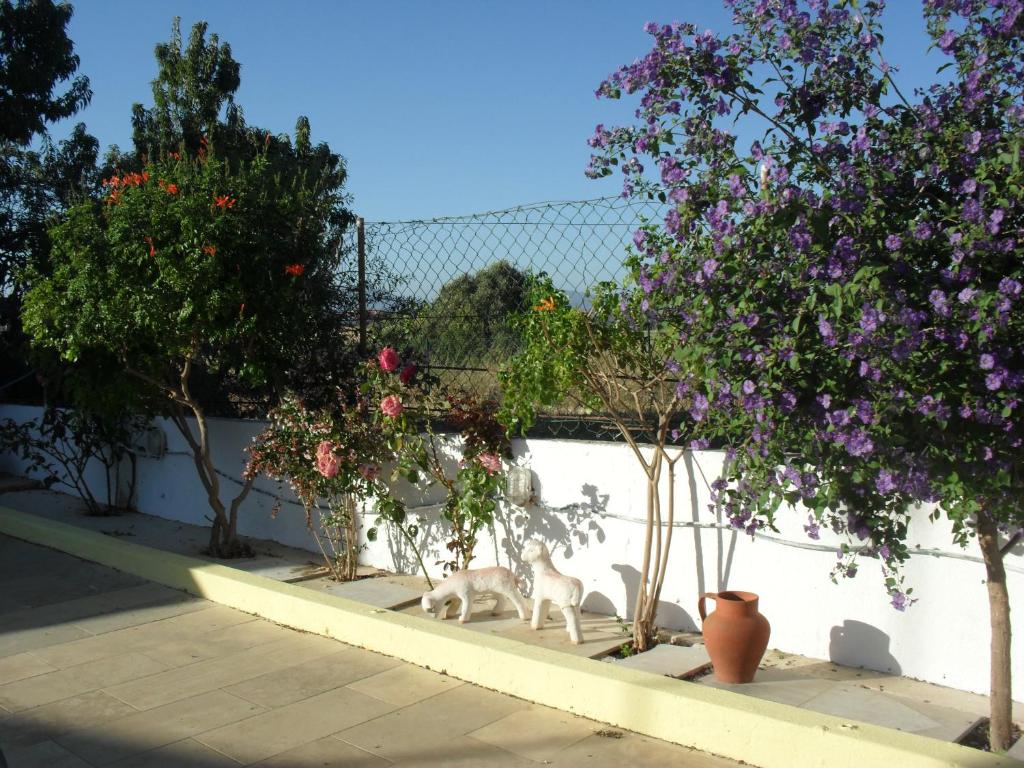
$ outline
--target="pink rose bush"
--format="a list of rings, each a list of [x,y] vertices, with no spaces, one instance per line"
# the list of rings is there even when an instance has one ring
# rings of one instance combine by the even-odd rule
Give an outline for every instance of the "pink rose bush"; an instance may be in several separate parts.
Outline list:
[[[386,347],[380,351],[378,358],[378,362],[381,369],[386,372],[393,372],[399,367],[399,358],[397,353],[392,347]]]
[[[361,475],[368,481],[373,481],[377,479],[380,473],[380,465],[365,463],[359,465],[358,470]]]
[[[499,456],[493,453],[481,453],[475,458],[484,468],[488,475],[493,475],[501,470],[501,460]]]
[[[391,458],[373,418],[372,410],[364,399],[349,405],[349,398],[339,395],[338,406],[313,412],[294,396],[286,396],[269,414],[270,425],[254,439],[249,448],[249,461],[244,474],[249,478],[262,474],[278,481],[287,481],[305,512],[308,527],[323,553],[326,565],[339,581],[354,578],[359,546],[358,500],[389,498],[389,488],[378,479],[381,462]],[[275,512],[290,501],[279,496],[275,508]]]
[[[404,407],[398,395],[388,395],[382,399],[380,406],[381,411],[390,418],[395,418],[403,412]]]
[[[404,385],[409,385],[412,381],[418,371],[418,367],[414,364],[407,364],[402,370],[399,376],[400,381]]]
[[[327,479],[331,479],[337,476],[340,466],[339,456],[335,452],[335,447],[331,442],[325,440],[318,445],[316,455],[316,465],[317,469],[322,476]]]
[[[479,531],[491,523],[503,483],[501,455],[509,451],[504,427],[496,419],[497,403],[468,396],[457,396],[443,392],[428,372],[422,373],[414,362],[401,360],[393,348],[387,346],[365,365],[362,393],[369,401],[379,403],[378,425],[397,459],[398,473],[414,484],[429,480],[448,491],[441,515],[450,525],[450,537],[446,545],[452,560],[443,564],[446,570],[453,571],[469,567]],[[435,433],[435,423],[447,423],[461,436],[460,440],[452,441]],[[457,470],[453,473],[448,458],[456,459]]]

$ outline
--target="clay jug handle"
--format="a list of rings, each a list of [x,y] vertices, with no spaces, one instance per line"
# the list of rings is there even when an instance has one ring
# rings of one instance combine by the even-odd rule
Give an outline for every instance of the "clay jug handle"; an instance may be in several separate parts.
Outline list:
[[[698,599],[698,611],[702,621],[706,620],[706,607],[705,600],[709,598],[717,600],[717,593],[702,593]]]

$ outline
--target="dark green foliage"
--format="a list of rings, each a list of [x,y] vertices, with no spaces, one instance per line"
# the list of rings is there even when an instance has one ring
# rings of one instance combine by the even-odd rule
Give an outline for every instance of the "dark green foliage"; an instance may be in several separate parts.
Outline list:
[[[40,418],[18,423],[8,418],[0,422],[0,451],[13,453],[26,463],[31,472],[46,472],[45,486],[64,486],[80,497],[85,505],[86,514],[96,516],[115,514],[120,506],[130,507],[135,485],[135,457],[130,448],[130,440],[135,430],[144,422],[138,416],[109,419],[97,413],[79,409],[65,409],[50,407],[45,410]],[[101,494],[90,484],[89,478],[97,464],[102,469],[104,484]],[[120,475],[123,471],[129,474],[128,491],[123,499],[119,499]]]
[[[49,218],[63,210],[78,193],[89,188],[94,180],[97,141],[86,133],[83,125],[77,126],[69,138],[55,147],[46,134],[47,124],[69,117],[88,104],[91,94],[87,77],[72,78],[80,62],[65,31],[72,14],[71,6],[43,0],[1,0],[0,5],[0,372],[0,387],[24,376],[28,371],[18,317],[22,287],[18,273],[30,258],[44,265],[49,244],[46,232]],[[30,375],[18,386],[0,390],[0,396],[9,397],[35,393],[35,383]],[[43,136],[42,148],[30,148],[33,138]],[[62,93],[61,84],[71,80]]]
[[[505,360],[520,348],[520,335],[510,325],[510,319],[524,308],[526,296],[526,274],[502,259],[475,273],[459,275],[441,288],[436,299],[422,305],[409,317],[383,321],[374,330],[379,343],[413,351],[415,357],[430,361],[431,365],[482,367]]]
[[[66,3],[55,4],[49,0],[20,0],[16,3],[6,0],[0,0],[0,116],[0,142],[26,146],[34,136],[45,132],[47,124],[70,116],[89,103],[91,96],[88,78],[80,76],[74,79],[65,93],[54,95],[57,84],[67,81],[78,68],[79,60],[66,33],[66,27],[72,15],[72,7]]]
[[[155,53],[159,72],[152,84],[154,103],[149,109],[138,103],[132,109],[133,138],[136,153],[143,157],[156,157],[160,152],[175,151],[182,145],[187,152],[196,153],[204,136],[220,144],[224,134],[238,134],[241,115],[233,97],[240,84],[240,65],[232,57],[230,44],[219,42],[219,37],[214,33],[206,40],[207,22],[198,22],[193,26],[187,48],[183,49],[179,18],[174,18],[170,42],[156,44]]]
[[[298,117],[293,137],[247,125],[234,97],[240,83],[240,64],[233,59],[230,46],[208,31],[207,23],[197,21],[184,48],[178,19],[173,20],[171,39],[154,48],[159,71],[153,82],[153,105],[134,104],[132,116],[134,151],[122,154],[115,147],[106,159],[106,173],[141,171],[149,160],[168,155],[203,157],[214,152],[228,173],[241,174],[247,164],[258,163],[277,190],[294,190],[318,199],[316,219],[299,222],[295,237],[312,236],[316,241],[308,258],[286,245],[280,251],[293,251],[292,262],[322,262],[318,270],[305,274],[302,300],[309,308],[302,326],[289,339],[275,338],[271,344],[288,351],[288,360],[267,368],[274,376],[252,378],[238,365],[196,371],[195,394],[223,415],[262,416],[268,404],[286,389],[297,393],[310,408],[325,405],[334,397],[335,388],[345,384],[356,361],[355,344],[346,328],[354,311],[355,290],[336,276],[343,232],[353,221],[344,187],[348,175],[344,160],[325,143],[313,144],[308,118]],[[271,231],[273,218],[264,227]]]
[[[98,180],[97,163],[98,141],[86,132],[84,124],[78,124],[68,138],[55,145],[46,138],[40,151],[33,151],[7,143],[1,148],[0,169],[0,293],[20,293],[19,270],[31,260],[40,265],[45,265],[49,249],[47,229],[53,217],[62,212],[75,200],[94,191]]]

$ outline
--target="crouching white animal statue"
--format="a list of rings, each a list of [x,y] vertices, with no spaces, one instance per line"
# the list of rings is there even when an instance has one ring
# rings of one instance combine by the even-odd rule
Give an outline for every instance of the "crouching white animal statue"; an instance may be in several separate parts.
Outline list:
[[[532,567],[534,578],[532,628],[536,630],[542,629],[548,615],[549,607],[552,602],[560,608],[566,620],[567,629],[571,640],[574,644],[581,644],[583,640],[582,636],[580,607],[583,591],[582,582],[578,579],[561,574],[553,565],[546,545],[538,539],[532,539],[525,544],[522,553],[522,559]]]
[[[520,619],[527,620],[527,607],[524,599],[517,586],[515,577],[509,569],[501,567],[489,567],[455,572],[431,591],[424,593],[421,602],[422,609],[428,613],[435,613],[438,619],[450,618],[454,607],[453,598],[459,601],[461,610],[459,616],[460,623],[465,623],[470,618],[474,596],[480,594],[491,594],[497,598],[493,613],[500,613],[509,601],[515,606]]]

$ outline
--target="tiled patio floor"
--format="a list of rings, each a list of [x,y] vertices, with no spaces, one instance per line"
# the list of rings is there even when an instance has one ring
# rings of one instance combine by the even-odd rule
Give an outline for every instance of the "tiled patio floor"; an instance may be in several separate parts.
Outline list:
[[[949,741],[956,741],[989,711],[986,697],[907,678],[840,666],[834,663],[769,650],[753,685],[720,686],[710,674],[699,678],[694,683],[728,688],[743,694]],[[422,577],[387,574],[368,567],[360,569],[376,577],[342,584],[314,576],[319,569],[314,555],[272,542],[252,540],[257,557],[224,563],[273,579],[297,582],[302,586],[427,619],[419,607],[419,597],[427,587]],[[0,500],[10,507],[117,537],[126,536],[134,543],[195,556],[205,541],[205,529],[141,514],[104,518],[82,516],[77,498],[47,491],[12,492],[15,478],[0,476]],[[584,613],[584,645],[570,644],[560,612],[552,609],[550,622],[543,632],[533,632],[510,611],[495,617],[488,612],[490,604],[485,598],[474,612],[472,622],[460,626],[463,630],[501,636],[571,654],[599,658],[618,648],[625,638],[615,618]],[[249,629],[224,629],[222,633],[164,648],[160,662],[177,666],[218,656],[220,648],[233,649],[234,635]],[[164,589],[150,583],[121,589],[118,599],[133,615],[137,605],[148,605],[150,591]],[[679,656],[702,656],[692,664],[696,670],[706,658],[698,646],[693,648],[667,647]],[[666,671],[656,665],[649,670],[660,674],[683,675],[688,668],[672,657]],[[53,628],[54,637],[64,638],[72,629],[89,626],[84,619],[73,622],[73,628]],[[47,590],[32,579],[11,575],[28,590]],[[92,620],[98,627],[115,626],[124,619],[106,616]],[[1024,704],[1014,702],[1014,715],[1018,722],[1024,720]],[[0,655],[10,643],[5,637],[0,613]],[[4,589],[0,589],[0,612],[9,608]],[[624,663],[648,661],[647,654]],[[3,661],[0,657],[0,684],[4,683]],[[263,632],[287,632],[272,625]],[[692,641],[700,643],[700,636],[692,633]],[[159,619],[161,607],[151,615]]]
[[[0,745],[11,768],[80,768],[84,766],[182,767],[261,766],[489,766],[642,766],[726,767],[736,763],[633,734],[609,732],[600,724],[510,697],[332,640],[296,631],[54,551],[0,536]]]

